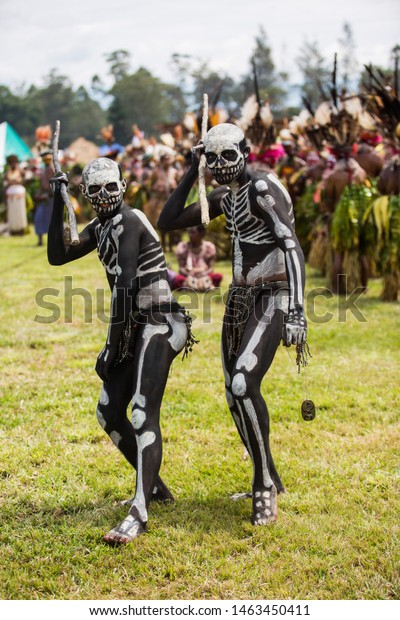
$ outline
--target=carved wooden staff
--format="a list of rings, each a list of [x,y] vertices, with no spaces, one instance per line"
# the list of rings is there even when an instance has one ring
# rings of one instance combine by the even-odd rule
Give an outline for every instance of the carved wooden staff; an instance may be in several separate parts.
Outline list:
[[[199,166],[199,198],[201,209],[201,219],[204,226],[208,225],[210,221],[209,216],[209,210],[206,192],[205,174],[206,162],[206,157],[203,152],[200,157]],[[208,94],[203,94],[203,110],[201,130],[201,140],[204,140],[208,126]]]
[[[63,182],[60,189],[62,198],[67,209],[69,228],[70,241],[69,244],[73,246],[79,244],[79,234],[77,229],[77,225],[74,208],[69,197],[68,190]],[[58,156],[58,150],[60,131],[60,122],[58,119],[56,123],[52,146],[53,150],[53,164],[55,173],[61,172],[61,167]]]

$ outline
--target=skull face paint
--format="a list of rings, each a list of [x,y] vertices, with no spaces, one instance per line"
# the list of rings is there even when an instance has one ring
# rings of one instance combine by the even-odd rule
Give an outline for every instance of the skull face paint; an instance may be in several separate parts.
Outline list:
[[[82,183],[80,187],[82,194],[86,197],[97,214],[107,217],[112,216],[122,203],[123,197],[126,187],[126,180],[121,178],[119,166],[116,162],[107,158],[98,158],[87,164],[84,168],[82,174]]]
[[[244,134],[240,128],[230,123],[222,123],[210,129],[207,133],[204,139],[205,154],[208,168],[217,182],[221,185],[228,184],[237,179],[244,169],[246,158],[240,147],[245,139]]]

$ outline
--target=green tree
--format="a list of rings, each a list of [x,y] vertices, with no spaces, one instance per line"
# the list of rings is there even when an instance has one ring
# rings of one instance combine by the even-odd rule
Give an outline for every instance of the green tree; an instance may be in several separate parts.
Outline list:
[[[341,38],[339,38],[339,42],[341,50],[338,60],[339,66],[339,72],[338,87],[344,92],[351,93],[356,90],[357,82],[357,78],[359,74],[358,62],[357,62],[355,53],[356,47],[354,40],[352,26],[346,22],[343,25],[343,33]]]
[[[89,140],[96,142],[101,128],[107,123],[107,112],[101,108],[98,102],[94,101],[89,95],[86,89],[81,85],[74,94],[69,123],[71,135],[73,135],[73,139],[82,136]]]
[[[105,55],[106,61],[109,65],[109,72],[113,77],[116,83],[129,75],[130,69],[130,53],[125,50],[116,50],[109,54]]]
[[[184,98],[178,87],[165,83],[150,73],[147,69],[140,67],[134,74],[125,76],[116,82],[109,92],[112,98],[108,113],[109,121],[113,124],[115,137],[120,143],[125,144],[130,141],[132,134],[132,124],[137,124],[147,135],[154,134],[165,123],[173,123],[178,122],[182,119],[185,108]]]
[[[186,54],[174,54],[171,59],[171,66],[176,76],[179,87],[185,99],[186,104],[189,109],[196,111],[200,111],[203,103],[203,95],[208,94],[210,105],[220,104],[229,108],[233,99],[232,92],[236,86],[235,82],[229,77],[211,69],[207,62]]]
[[[34,136],[36,127],[40,124],[39,120],[41,117],[40,106],[36,101],[31,101],[28,92],[22,90],[18,95],[12,92],[7,86],[0,85],[0,122],[6,121],[11,124],[20,136],[32,147],[34,143]]]
[[[254,94],[254,81],[253,62],[256,67],[260,96],[263,101],[269,101],[272,111],[278,115],[285,109],[285,103],[287,92],[287,74],[276,70],[272,55],[272,51],[268,43],[267,35],[264,28],[260,25],[258,35],[256,36],[255,43],[252,53],[249,59],[249,71],[242,79],[237,93],[238,103],[241,105],[250,95]]]
[[[40,88],[33,86],[29,89],[28,94],[29,100],[40,109],[40,115],[39,124],[49,124],[54,128],[55,122],[58,118],[63,124],[62,132],[64,140],[69,130],[71,109],[74,101],[74,92],[70,80],[65,76],[58,74],[56,70],[52,69],[44,80],[44,86]]]
[[[61,120],[61,134],[60,147],[64,148],[80,135],[89,140],[94,140],[107,119],[106,113],[97,102],[92,99],[84,87],[80,87],[76,90],[73,89],[69,79],[53,70],[45,77],[44,86],[40,87],[32,85],[16,94],[5,86],[0,86],[0,121],[7,120],[31,147],[35,144],[35,129],[41,125],[50,125],[54,129],[56,120]]]
[[[325,99],[325,100],[330,98],[329,90],[330,86],[331,72],[319,49],[317,42],[305,41],[302,46],[296,62],[302,74],[303,80],[300,86],[301,95],[310,105],[313,110]]]
[[[87,139],[94,140],[101,127],[106,121],[106,113],[101,109],[100,105],[91,98],[84,87],[79,87],[75,92],[70,81],[67,77],[58,74],[53,69],[45,79],[45,84],[43,88],[31,87],[28,92],[29,101],[40,111],[36,126],[50,124],[54,129],[56,119],[61,121],[60,147],[64,148],[79,136],[83,136]]]
[[[193,84],[192,96],[195,107],[200,110],[203,103],[203,95],[207,94],[209,98],[209,105],[213,107],[220,105],[228,110],[237,105],[236,98],[237,85],[233,79],[226,75],[222,75],[215,71],[210,69],[207,63],[203,62],[192,72]]]
[[[172,71],[175,75],[177,84],[185,98],[191,97],[192,85],[193,63],[194,57],[188,54],[184,54],[174,53],[171,58],[169,63]]]
[[[238,103],[243,97],[241,85],[228,75],[219,72],[212,69],[206,61],[186,54],[173,54],[170,65],[176,76],[177,82],[186,102],[187,108],[196,112],[200,113],[203,103],[203,95],[207,94],[209,98],[209,104],[214,107],[220,105],[226,109],[229,113],[237,113],[240,107]]]

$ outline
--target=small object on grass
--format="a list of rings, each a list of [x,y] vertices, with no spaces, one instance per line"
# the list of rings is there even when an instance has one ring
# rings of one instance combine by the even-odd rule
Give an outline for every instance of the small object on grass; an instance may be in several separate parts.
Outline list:
[[[315,417],[315,406],[312,400],[307,399],[303,401],[301,408],[301,412],[302,416],[305,421],[310,421],[314,419]]]
[[[230,496],[230,500],[231,499],[235,501],[239,501],[237,500],[252,498],[252,493],[251,491],[249,492],[236,493]]]

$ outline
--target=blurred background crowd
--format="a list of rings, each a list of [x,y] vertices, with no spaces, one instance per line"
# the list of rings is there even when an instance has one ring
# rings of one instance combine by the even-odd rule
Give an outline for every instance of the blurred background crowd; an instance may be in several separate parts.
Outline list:
[[[283,76],[276,75],[264,33],[260,32],[251,57],[249,73],[240,86],[198,67],[192,75],[197,75],[196,90],[191,92],[191,105],[181,105],[182,88],[164,88],[163,102],[160,90],[148,88],[142,82],[156,86],[157,80],[142,68],[135,74],[129,73],[127,52],[119,50],[108,58],[114,75],[113,99],[106,116],[85,92],[73,93],[63,77],[51,74],[46,92],[32,91],[19,98],[3,89],[0,95],[0,152],[2,171],[0,178],[0,235],[21,235],[34,226],[39,246],[43,244],[51,215],[52,202],[48,182],[53,173],[52,158],[52,136],[56,117],[61,121],[60,159],[63,169],[69,172],[69,191],[78,221],[83,224],[92,218],[91,210],[79,191],[83,166],[97,156],[110,157],[118,162],[127,181],[126,202],[133,208],[142,210],[154,226],[164,203],[180,181],[190,160],[192,147],[199,141],[202,114],[200,93],[207,93],[210,101],[208,127],[225,121],[238,124],[245,132],[251,150],[249,166],[275,174],[286,187],[294,203],[297,233],[308,263],[325,277],[333,293],[346,293],[359,287],[366,288],[370,277],[383,277],[382,299],[398,301],[400,289],[400,110],[398,65],[399,47],[393,49],[393,65],[386,69],[365,66],[356,80],[350,80],[351,30],[347,24],[347,56],[335,57],[330,66],[323,64],[315,45],[304,45],[302,61],[306,72],[300,107],[282,106],[280,88]],[[215,261],[230,257],[230,242],[222,216],[211,222],[206,230],[160,234],[164,250],[175,253],[179,265],[170,278],[178,286],[188,284],[189,268],[201,256],[203,282],[196,285],[202,290],[220,285],[219,274],[214,273]],[[22,106],[41,99],[48,116],[49,123],[36,125],[31,136],[26,134],[28,110]],[[88,130],[74,136],[71,132],[70,111],[66,111],[63,95],[73,96],[75,116],[82,116]],[[174,61],[183,81],[187,64],[177,56]],[[135,98],[133,88],[142,90],[141,106]],[[198,199],[196,186],[188,198],[188,204]],[[210,175],[206,182],[211,190],[214,182]],[[168,110],[166,102],[175,105],[174,113]],[[47,109],[46,96],[54,103]]]

